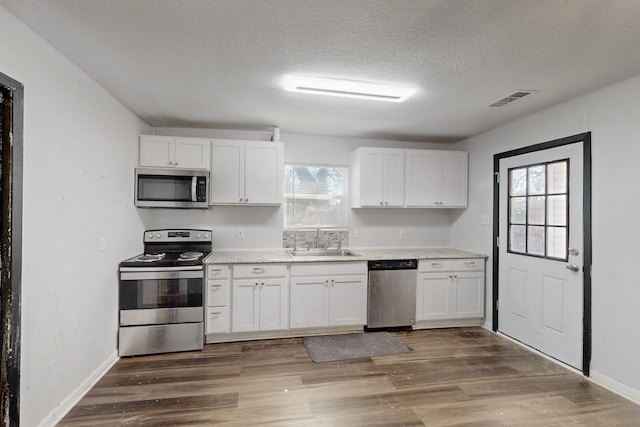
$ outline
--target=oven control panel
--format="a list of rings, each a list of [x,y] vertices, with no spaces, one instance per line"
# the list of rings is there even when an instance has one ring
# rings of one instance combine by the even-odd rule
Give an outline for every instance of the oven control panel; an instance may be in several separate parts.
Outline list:
[[[171,230],[146,230],[144,236],[144,242],[212,242],[212,230],[186,229],[173,229]]]

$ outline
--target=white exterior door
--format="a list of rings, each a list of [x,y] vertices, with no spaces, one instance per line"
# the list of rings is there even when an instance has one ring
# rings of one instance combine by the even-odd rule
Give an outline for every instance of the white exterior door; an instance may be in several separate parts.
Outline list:
[[[583,254],[583,155],[581,142],[500,159],[499,222],[499,261],[498,284],[499,304],[498,327],[499,331],[550,356],[576,368],[582,369],[583,341],[583,295],[584,291]]]

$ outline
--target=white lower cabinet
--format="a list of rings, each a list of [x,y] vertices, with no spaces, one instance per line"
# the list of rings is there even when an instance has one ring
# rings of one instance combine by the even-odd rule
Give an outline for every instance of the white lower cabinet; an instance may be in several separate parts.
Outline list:
[[[230,267],[227,265],[207,265],[206,272],[206,291],[205,295],[206,299],[205,306],[206,307],[205,328],[206,334],[229,333],[231,324],[229,310],[231,293],[230,272]]]
[[[286,264],[257,264],[253,265],[233,265],[233,295],[232,332],[238,332],[280,330],[288,329],[289,297],[289,280]]]
[[[484,259],[462,259],[460,260],[420,260],[418,268],[418,280],[416,300],[416,321],[472,319],[484,318]]]
[[[339,263],[309,263],[291,264],[291,299],[290,328],[308,328],[334,326],[365,325],[367,308],[367,262],[341,262]]]

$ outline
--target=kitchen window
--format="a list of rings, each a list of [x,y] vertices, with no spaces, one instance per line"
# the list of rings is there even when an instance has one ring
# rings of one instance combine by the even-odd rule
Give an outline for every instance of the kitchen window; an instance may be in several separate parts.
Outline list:
[[[284,173],[285,181],[285,227],[290,229],[297,228],[319,227],[326,228],[347,226],[347,168],[343,166],[329,166],[302,164],[286,164]]]
[[[569,159],[509,169],[508,242],[508,251],[512,253],[558,260],[567,260],[569,210],[568,205],[568,195]]]

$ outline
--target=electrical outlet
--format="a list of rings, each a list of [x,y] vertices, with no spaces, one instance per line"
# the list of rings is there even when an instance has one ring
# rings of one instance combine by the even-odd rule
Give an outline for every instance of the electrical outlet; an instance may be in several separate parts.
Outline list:
[[[105,251],[106,249],[106,238],[105,236],[101,236],[99,240],[99,250],[101,251]]]
[[[481,214],[480,224],[484,226],[486,226],[490,225],[490,219],[489,215],[485,214],[483,214],[482,216]]]
[[[237,233],[236,235],[238,239],[244,239],[245,237],[245,229],[243,228],[237,228]]]
[[[359,238],[359,230],[355,229],[357,230],[353,230],[352,235],[353,238]]]
[[[402,240],[406,239],[406,231],[402,230],[400,232],[400,239],[402,239]]]

